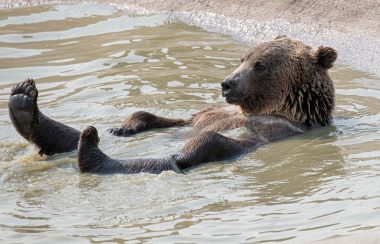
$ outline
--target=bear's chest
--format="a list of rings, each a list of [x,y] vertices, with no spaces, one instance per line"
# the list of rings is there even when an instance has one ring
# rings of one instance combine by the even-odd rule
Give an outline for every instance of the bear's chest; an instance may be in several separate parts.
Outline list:
[[[206,108],[195,114],[194,114],[192,119],[193,125],[193,131],[212,131],[221,132],[237,128],[244,127],[245,122],[247,117],[243,115],[240,110],[239,107],[235,106],[227,105],[222,106],[214,106]]]

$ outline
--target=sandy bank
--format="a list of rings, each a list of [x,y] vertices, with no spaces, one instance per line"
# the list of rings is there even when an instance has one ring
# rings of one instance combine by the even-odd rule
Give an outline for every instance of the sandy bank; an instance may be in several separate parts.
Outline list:
[[[344,33],[350,33],[363,34],[375,37],[380,37],[380,0],[364,0],[360,1],[350,0],[336,0],[332,1],[326,0],[321,0],[317,1],[313,0],[238,0],[169,0],[165,1],[145,0],[112,0],[107,2],[113,2],[120,5],[125,4],[139,6],[147,9],[159,11],[205,11],[219,14],[238,19],[254,19],[258,21],[271,21],[279,19],[284,19],[293,24],[297,24],[314,25],[320,28],[327,29],[332,29]]]
[[[108,0],[96,0],[92,2],[112,4],[128,13],[141,14],[164,13],[169,14],[184,22],[202,27],[208,30],[230,35],[239,40],[251,43],[256,43],[270,40],[279,35],[285,35],[299,39],[314,46],[328,45],[338,49],[338,63],[380,76],[380,0],[365,0],[361,1],[347,0],[336,0],[332,1],[324,0],[230,0]],[[0,8],[19,7],[47,4],[68,3],[83,3],[83,1],[75,0],[0,0]]]
[[[151,13],[164,12],[172,14],[181,20],[204,28],[208,30],[230,35],[239,40],[254,43],[270,40],[279,35],[287,35],[304,41],[314,46],[329,45],[337,49],[339,54],[338,63],[350,66],[356,69],[379,75],[380,69],[380,0],[366,0],[362,1],[346,0],[336,0],[332,1],[324,0],[258,0],[254,1],[246,0],[191,0],[187,1],[179,0],[156,1],[152,0],[108,0],[105,2],[114,4],[119,7],[133,13]]]
[[[363,0],[359,1],[355,0],[290,0],[222,0],[152,0],[97,0],[85,2],[101,2],[112,3],[121,6],[138,6],[155,12],[164,11],[170,11],[174,12],[185,11],[205,11],[223,15],[238,19],[254,19],[258,21],[271,21],[279,19],[284,19],[293,24],[297,24],[314,25],[326,29],[332,29],[344,33],[357,33],[380,38],[380,0]],[[45,0],[0,0],[0,4],[8,7],[37,5],[51,3],[59,3],[74,2],[83,3],[83,1]]]

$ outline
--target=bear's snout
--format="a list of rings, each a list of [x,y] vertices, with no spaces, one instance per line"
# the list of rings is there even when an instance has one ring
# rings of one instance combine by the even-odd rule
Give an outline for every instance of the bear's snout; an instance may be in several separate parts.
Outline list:
[[[236,85],[237,84],[237,80],[235,79],[226,79],[221,83],[222,89],[222,93],[223,97],[227,97],[225,96],[230,95],[231,92]]]

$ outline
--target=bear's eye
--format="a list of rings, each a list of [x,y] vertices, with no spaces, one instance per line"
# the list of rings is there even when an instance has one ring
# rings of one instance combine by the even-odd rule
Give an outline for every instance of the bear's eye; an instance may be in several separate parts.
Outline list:
[[[263,63],[258,61],[258,63],[257,61],[254,65],[254,69],[257,71],[261,71],[266,69],[266,67]]]
[[[244,62],[244,58],[242,58],[244,57],[240,58],[240,62],[243,63]]]

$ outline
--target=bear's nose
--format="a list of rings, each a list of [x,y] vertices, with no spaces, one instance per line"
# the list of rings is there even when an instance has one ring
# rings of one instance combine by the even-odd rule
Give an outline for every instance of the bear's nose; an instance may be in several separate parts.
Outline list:
[[[222,89],[222,95],[224,96],[228,94],[233,86],[234,83],[233,80],[227,79],[229,80],[225,80],[221,83]]]

